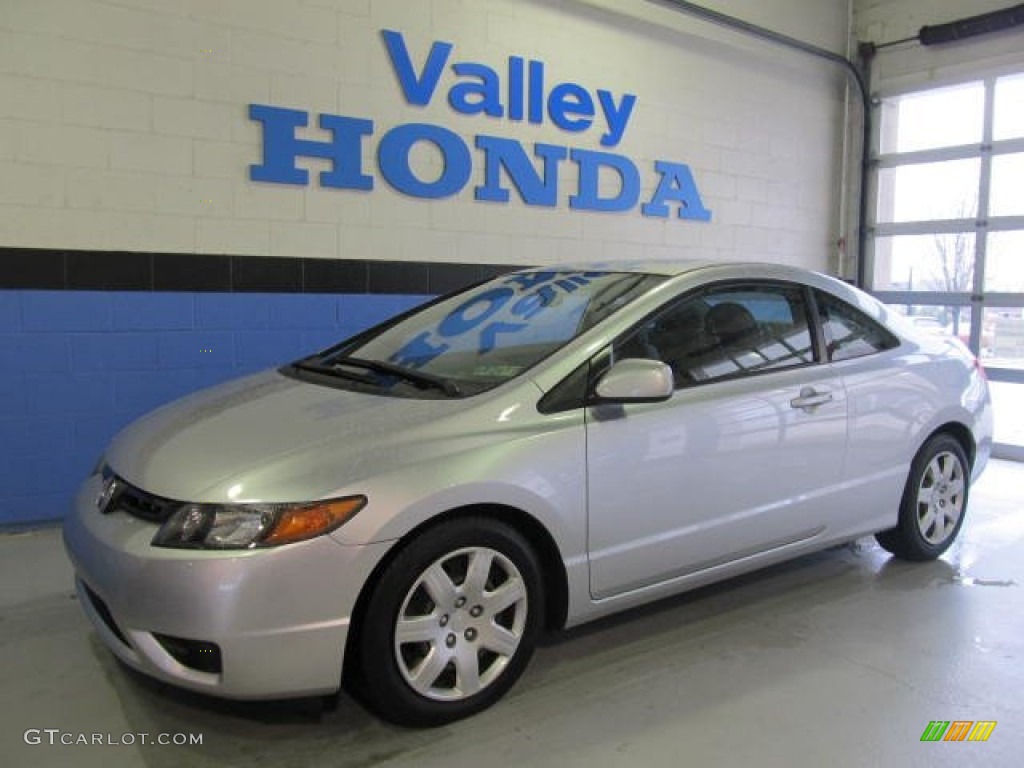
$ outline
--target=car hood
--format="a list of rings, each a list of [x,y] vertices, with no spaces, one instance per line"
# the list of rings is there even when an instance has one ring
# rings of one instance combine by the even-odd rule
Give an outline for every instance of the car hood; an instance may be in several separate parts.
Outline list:
[[[272,370],[208,389],[162,407],[130,425],[113,440],[105,460],[124,479],[150,493],[176,500],[214,502],[293,501],[321,498],[338,488],[403,461],[414,460],[409,454],[430,445],[437,449],[436,439],[454,428],[448,423],[457,415],[464,424],[466,400],[409,399],[350,391],[298,381]]]

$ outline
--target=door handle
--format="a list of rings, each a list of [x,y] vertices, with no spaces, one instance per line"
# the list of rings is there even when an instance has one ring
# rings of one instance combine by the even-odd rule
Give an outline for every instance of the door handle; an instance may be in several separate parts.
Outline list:
[[[833,400],[833,396],[831,392],[827,391],[820,391],[816,390],[812,387],[805,387],[801,389],[799,396],[790,401],[791,407],[804,410],[810,412],[816,408]]]

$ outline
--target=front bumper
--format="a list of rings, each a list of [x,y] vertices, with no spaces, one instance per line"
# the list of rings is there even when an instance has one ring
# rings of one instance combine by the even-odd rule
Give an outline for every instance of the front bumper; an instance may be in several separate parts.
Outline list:
[[[271,549],[222,552],[164,549],[149,545],[157,526],[122,513],[102,514],[95,507],[100,478],[92,476],[82,487],[64,527],[65,546],[74,567],[80,603],[105,644],[124,662],[146,674],[178,686],[226,698],[249,699],[285,698],[332,693],[339,687],[350,620],[359,592],[390,543],[346,547],[329,536]],[[220,651],[219,671],[204,671],[202,664],[183,664],[168,648],[161,635],[215,645]]]

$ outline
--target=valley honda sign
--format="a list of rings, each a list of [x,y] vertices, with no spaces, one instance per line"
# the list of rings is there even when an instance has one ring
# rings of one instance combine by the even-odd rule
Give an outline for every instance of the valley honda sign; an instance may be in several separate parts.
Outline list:
[[[552,82],[544,62],[510,55],[502,72],[478,61],[452,61],[455,45],[435,40],[423,61],[415,61],[400,31],[382,30],[383,46],[406,104],[424,108],[445,93],[450,108],[460,115],[539,125],[548,121],[568,133],[594,137],[601,150],[534,142],[530,151],[518,140],[483,134],[473,135],[472,144],[448,127],[413,121],[389,128],[376,141],[376,169],[363,168],[363,146],[376,138],[373,119],[320,113],[316,123],[332,137],[325,141],[301,138],[299,132],[309,125],[310,112],[262,104],[249,104],[249,118],[262,124],[263,162],[250,166],[249,176],[252,181],[304,186],[309,184],[309,171],[295,166],[298,157],[321,158],[331,162],[331,169],[319,173],[319,186],[367,192],[375,188],[374,170],[393,188],[414,198],[439,199],[457,195],[469,184],[474,162],[482,163],[484,182],[473,189],[476,201],[509,203],[513,187],[521,201],[528,206],[556,207],[566,201],[570,210],[612,212],[639,210],[645,216],[710,222],[711,214],[704,206],[688,164],[659,159],[643,171],[654,175],[654,191],[649,200],[641,201],[641,170],[631,158],[608,150],[620,144],[639,103],[635,94],[588,88],[574,82]],[[430,144],[441,157],[440,171],[427,179],[413,170],[411,154],[419,144]],[[560,171],[567,163],[576,165],[575,184],[568,190],[560,189]],[[601,185],[602,177],[619,182]]]

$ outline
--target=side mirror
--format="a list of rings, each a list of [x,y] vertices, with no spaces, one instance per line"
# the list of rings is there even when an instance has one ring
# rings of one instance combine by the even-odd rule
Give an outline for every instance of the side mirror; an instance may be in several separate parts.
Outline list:
[[[661,361],[646,359],[637,359],[629,358],[616,363],[600,378],[594,390],[599,402],[625,404],[662,402],[671,398],[674,391],[673,373],[670,367]]]

